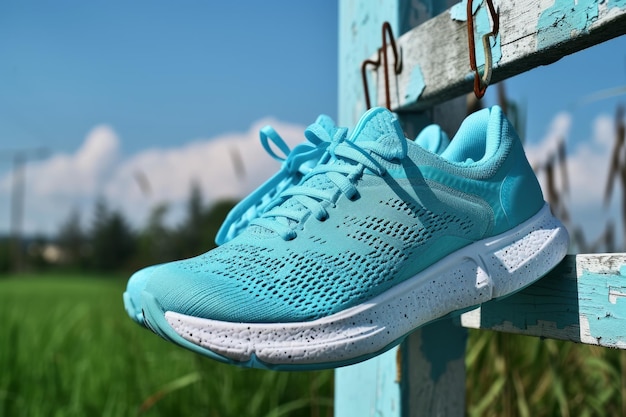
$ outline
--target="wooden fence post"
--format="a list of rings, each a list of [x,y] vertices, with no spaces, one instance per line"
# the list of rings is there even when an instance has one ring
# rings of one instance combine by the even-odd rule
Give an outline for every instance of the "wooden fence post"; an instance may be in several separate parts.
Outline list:
[[[465,373],[464,360],[467,330],[446,319],[423,328],[410,335],[401,346],[363,363],[338,369],[335,374],[335,417],[381,416],[385,417],[455,415],[461,416],[465,414]],[[384,21],[390,22],[395,36],[407,31],[450,7],[455,2],[448,0],[385,0],[374,2],[363,0],[341,0],[339,14],[339,125],[352,127],[366,109],[360,69],[362,61],[370,57],[382,45],[381,28]],[[464,97],[420,112],[401,113],[400,120],[408,137],[415,137],[426,124],[436,121],[452,136],[467,113]],[[376,103],[380,83],[376,74],[370,74],[370,94]]]

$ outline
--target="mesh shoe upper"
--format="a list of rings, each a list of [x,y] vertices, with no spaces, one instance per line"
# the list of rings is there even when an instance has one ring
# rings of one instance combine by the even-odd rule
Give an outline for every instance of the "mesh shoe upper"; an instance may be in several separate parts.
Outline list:
[[[477,112],[466,120],[448,148],[439,156],[405,139],[394,115],[383,108],[372,109],[364,115],[348,140],[337,141],[329,146],[320,163],[297,184],[281,194],[259,219],[253,221],[245,231],[229,242],[198,257],[156,267],[146,287],[164,309],[198,317],[235,322],[292,322],[313,320],[358,305],[413,276],[448,254],[475,241],[504,232],[534,215],[544,204],[540,188],[525,157],[518,138],[498,107]]]

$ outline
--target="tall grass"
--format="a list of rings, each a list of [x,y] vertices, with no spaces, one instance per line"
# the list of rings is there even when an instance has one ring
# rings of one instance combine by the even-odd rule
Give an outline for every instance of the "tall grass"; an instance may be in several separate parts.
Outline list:
[[[307,416],[320,417],[332,415],[333,375],[331,371],[295,373],[242,369],[218,363],[177,347],[142,329],[126,317],[121,300],[125,279],[44,276],[0,279],[0,417],[8,416],[242,416]],[[471,331],[466,354],[467,374],[467,415],[472,416],[611,416],[626,415],[626,352],[565,342],[485,331]]]
[[[472,417],[505,416],[537,417],[564,416],[626,416],[626,351],[555,340],[478,330],[471,330],[466,354],[468,415]]]
[[[164,341],[133,323],[125,314],[121,299],[125,281],[121,279],[69,278],[48,276],[0,279],[0,416],[198,416],[332,416],[332,372],[289,373],[242,369],[218,363],[182,349]]]

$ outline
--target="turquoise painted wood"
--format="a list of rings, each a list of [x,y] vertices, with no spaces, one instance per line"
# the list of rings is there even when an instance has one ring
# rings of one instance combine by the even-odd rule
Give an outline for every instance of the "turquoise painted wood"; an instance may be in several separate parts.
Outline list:
[[[339,56],[338,65],[339,75],[338,88],[339,92],[338,101],[339,114],[338,119],[339,124],[343,126],[353,126],[359,119],[366,109],[361,73],[361,63],[376,51],[382,44],[381,26],[386,21],[390,22],[395,30],[398,19],[398,0],[382,0],[378,1],[360,0],[342,0],[339,4]],[[372,102],[376,102],[377,98],[373,87],[372,90]],[[374,80],[370,77],[372,85]]]
[[[400,382],[398,378],[397,362],[398,358],[398,349],[393,349],[383,354],[363,363],[336,370],[335,375],[335,408],[334,412],[336,417],[387,416],[400,416],[402,399]]]
[[[390,21],[394,27],[398,19],[397,0],[382,0],[381,4],[360,0],[342,0],[339,4],[339,93],[338,102],[339,108],[338,123],[342,126],[354,126],[366,108],[360,71],[362,61],[371,55],[381,44],[381,26],[386,21]],[[390,416],[400,416],[401,390],[397,379],[396,348],[384,354],[362,363],[348,367],[337,369],[335,373],[335,417]],[[374,93],[372,98],[373,102],[378,101]]]
[[[401,345],[371,360],[352,366],[338,369],[335,373],[335,417],[441,415],[465,415],[464,387],[465,379],[464,354],[467,335],[467,330],[447,320],[414,332]],[[451,6],[455,1],[423,0],[418,1],[398,0],[342,0],[339,9],[339,125],[353,126],[366,109],[360,69],[362,62],[382,45],[381,27],[384,21],[391,22],[395,37],[427,20]],[[461,98],[452,102],[446,103],[423,112],[399,115],[407,136],[415,136],[426,124],[437,122],[451,135],[457,129],[465,115],[466,108],[465,99]],[[373,101],[376,102],[376,90],[372,87]],[[454,392],[455,401],[450,401],[450,392]],[[370,86],[375,81],[375,77],[370,77]]]
[[[458,321],[449,319],[436,322],[426,326],[411,334],[400,347],[401,354],[399,364],[401,372],[399,379],[401,387],[401,402],[402,406],[400,416],[416,417],[421,416],[465,416],[465,353],[467,341],[467,329],[458,326]]]

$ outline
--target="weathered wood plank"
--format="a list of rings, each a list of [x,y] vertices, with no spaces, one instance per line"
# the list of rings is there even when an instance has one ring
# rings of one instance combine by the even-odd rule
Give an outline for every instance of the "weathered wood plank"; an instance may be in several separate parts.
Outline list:
[[[450,318],[430,324],[412,333],[401,345],[400,370],[399,378],[402,389],[402,416],[410,417],[433,416],[465,416],[465,355],[467,336],[467,330],[456,326]]]
[[[626,0],[509,0],[496,2],[499,11],[500,31],[491,49],[494,60],[492,83],[511,77],[541,65],[546,65],[570,54],[621,35],[626,34]],[[473,77],[469,63],[465,1],[402,35],[397,41],[402,53],[403,67],[401,73],[390,78],[391,108],[397,111],[421,110],[472,91]],[[475,38],[478,66],[484,66],[484,53],[482,43],[482,35],[490,31],[491,26],[484,0],[474,0],[475,16]],[[375,72],[376,86],[370,87],[378,105],[384,106],[384,72],[382,67]]]
[[[608,347],[626,349],[626,253],[608,254],[568,256],[548,275],[529,287],[505,299],[484,304],[480,308],[461,315],[461,323],[464,327],[494,330],[571,341]]]

